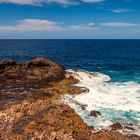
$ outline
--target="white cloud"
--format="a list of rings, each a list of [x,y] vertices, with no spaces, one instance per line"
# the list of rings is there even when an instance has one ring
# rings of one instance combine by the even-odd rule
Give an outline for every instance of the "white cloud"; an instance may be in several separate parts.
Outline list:
[[[100,25],[102,26],[111,27],[125,27],[132,26],[136,26],[137,24],[125,22],[109,22],[105,23],[101,23]]]
[[[38,31],[43,31],[41,32],[48,31],[73,31],[71,30],[76,31],[85,31],[98,29],[102,26],[107,27],[125,27],[134,26],[138,25],[138,24],[123,22],[112,22],[100,23],[99,26],[95,26],[95,23],[91,22],[87,24],[71,25],[62,25],[62,21],[61,23],[59,22],[51,21],[47,20],[33,19],[22,19],[24,20],[19,20],[17,24],[15,25],[3,25],[5,26],[0,25],[0,31],[6,32],[17,31],[23,32]]]
[[[97,3],[107,1],[105,0],[81,0],[81,1],[89,3]]]
[[[66,5],[71,3],[70,0],[47,0],[47,3],[57,3]]]
[[[0,0],[0,3],[10,3],[22,5],[39,5],[47,3],[57,3],[65,5],[74,4],[78,2],[77,0]],[[94,3],[102,2],[106,0],[81,0],[81,2]]]
[[[60,31],[65,29],[59,25],[61,24],[60,23],[47,20],[33,19],[24,19],[19,21],[18,20],[18,24],[13,26],[0,26],[0,31]]]
[[[88,23],[88,24],[72,25],[66,25],[68,26],[64,25],[62,27],[62,23],[58,22],[51,21],[47,20],[33,19],[22,19],[24,20],[19,20],[17,24],[15,25],[0,26],[0,31],[6,32],[17,31],[23,32],[38,31],[65,31],[78,30],[76,31],[91,30],[96,29],[95,24],[92,22]]]
[[[56,3],[65,4],[63,5],[71,3],[70,2],[70,0],[0,0],[0,3],[10,3],[22,5],[39,5],[47,3],[54,3],[52,2]]]
[[[111,11],[115,13],[122,13],[129,12],[129,10],[127,9],[112,9]]]
[[[44,1],[41,0],[0,0],[0,3],[10,3],[22,5],[27,4],[25,5],[30,5],[39,4],[39,3]]]
[[[80,31],[87,30],[91,30],[95,29],[95,24],[92,22],[88,24],[75,25],[69,26],[69,29],[74,30]]]

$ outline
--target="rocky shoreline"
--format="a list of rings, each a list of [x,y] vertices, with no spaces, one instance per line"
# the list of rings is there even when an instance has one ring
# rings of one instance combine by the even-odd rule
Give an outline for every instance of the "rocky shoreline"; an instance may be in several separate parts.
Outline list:
[[[122,127],[117,123],[112,126],[112,131],[103,131],[96,133],[92,133],[93,127],[87,126],[79,116],[75,112],[75,111],[68,106],[59,101],[63,95],[67,93],[72,95],[79,94],[88,90],[85,88],[72,86],[78,82],[78,80],[72,77],[65,77],[66,72],[64,67],[56,63],[43,58],[36,58],[29,62],[21,63],[10,60],[0,61],[0,127],[0,140],[33,140],[37,139],[46,140],[131,140],[139,140],[140,138],[137,136],[125,136],[115,131]],[[90,115],[96,116],[101,115],[100,112],[92,111]]]

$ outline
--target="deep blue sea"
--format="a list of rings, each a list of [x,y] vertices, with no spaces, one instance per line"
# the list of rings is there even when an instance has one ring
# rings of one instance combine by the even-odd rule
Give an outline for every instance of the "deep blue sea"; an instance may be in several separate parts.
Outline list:
[[[140,82],[140,40],[0,40],[0,59],[11,59],[19,61],[27,61],[38,56],[42,56],[46,58],[50,59],[62,64],[63,65],[67,68],[78,69],[85,69],[83,70],[102,72],[111,75],[113,81],[114,80],[120,80],[124,81],[133,80]]]
[[[81,69],[78,71],[71,71],[75,77],[80,80],[79,86],[84,86],[89,88],[90,92],[85,94],[79,95],[72,97],[69,96],[65,98],[65,102],[75,109],[77,113],[81,116],[86,123],[90,125],[94,125],[97,130],[104,129],[108,127],[112,123],[117,121],[123,125],[131,125],[136,131],[134,133],[140,135],[140,40],[0,40],[0,59],[11,59],[19,61],[27,61],[39,56],[47,58],[57,62],[63,65],[68,69]],[[102,113],[102,117],[98,119],[93,121],[93,119],[89,117],[88,112],[92,110],[98,110]],[[75,101],[82,103],[87,105],[86,112],[81,110],[79,106],[76,105]],[[98,72],[96,77],[92,75],[92,72]],[[124,130],[124,133],[127,133],[127,130]]]

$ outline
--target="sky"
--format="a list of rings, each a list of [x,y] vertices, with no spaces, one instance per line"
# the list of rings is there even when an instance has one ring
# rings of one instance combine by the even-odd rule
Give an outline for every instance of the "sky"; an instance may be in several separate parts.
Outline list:
[[[140,0],[0,0],[0,39],[140,39]]]

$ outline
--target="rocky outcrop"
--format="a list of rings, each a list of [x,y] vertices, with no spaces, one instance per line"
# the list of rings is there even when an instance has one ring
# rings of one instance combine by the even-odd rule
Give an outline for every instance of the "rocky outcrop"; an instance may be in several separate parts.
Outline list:
[[[1,118],[0,122],[1,128],[0,126],[1,137],[5,139],[11,138],[12,139],[35,139],[39,138],[42,139],[46,139],[50,138],[54,139],[56,138],[61,139],[66,137],[81,140],[87,137],[88,139],[91,135],[91,132],[89,131],[89,127],[85,124],[83,122],[75,113],[72,109],[65,105],[50,104],[47,100],[39,100],[35,102],[31,101],[24,101],[20,104],[13,105],[13,106],[8,108],[2,113],[0,113],[0,118]],[[4,124],[3,121],[7,121]],[[7,126],[8,123],[8,128]]]
[[[9,66],[15,66],[16,64],[16,62],[12,60],[3,60],[5,61],[0,61],[0,69],[4,69]]]
[[[86,125],[80,117],[76,114],[74,110],[60,102],[61,96],[67,93],[72,95],[87,91],[87,89],[82,87],[77,87],[73,85],[80,81],[72,77],[65,78],[65,68],[62,66],[46,59],[42,58],[36,58],[29,62],[23,63],[12,61],[0,61],[0,140],[31,140],[35,139],[46,140],[107,140],[111,139],[116,140],[138,140],[139,138],[135,136],[131,137],[124,136],[117,132],[111,132],[103,131],[99,133],[93,134],[92,131],[94,127],[90,127]],[[96,111],[92,111],[91,115],[96,117],[101,114]],[[84,105],[83,109],[86,107]]]
[[[39,57],[37,58],[32,60],[32,61],[24,63],[20,63],[13,61],[9,60],[4,61],[0,61],[0,89],[10,86],[15,87],[26,87],[37,86],[40,84],[44,85],[43,84],[44,81],[46,83],[44,84],[51,82],[51,81],[55,81],[63,79],[65,76],[65,71],[64,67],[58,64],[43,58]],[[34,83],[35,85],[32,84]]]
[[[44,87],[48,87],[51,82],[56,82],[61,80],[65,78],[65,68],[62,66],[54,62],[48,60],[44,58],[39,57],[35,59],[34,59],[31,61],[23,63],[16,62],[11,60],[0,61],[0,103],[8,102],[12,100],[23,99],[24,97],[24,99],[30,96],[33,98],[35,98],[39,96],[41,97],[42,96],[41,92],[40,94],[37,94],[41,91],[38,91],[39,89]],[[32,96],[33,94],[34,92],[34,96]],[[25,95],[26,93],[26,97]]]

